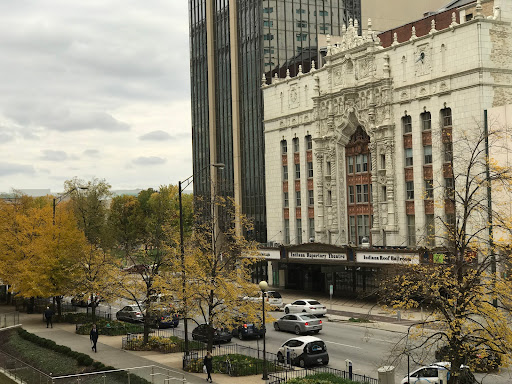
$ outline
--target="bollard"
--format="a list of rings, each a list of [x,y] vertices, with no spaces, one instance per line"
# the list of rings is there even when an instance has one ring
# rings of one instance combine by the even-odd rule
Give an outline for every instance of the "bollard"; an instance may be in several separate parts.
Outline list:
[[[401,321],[401,312],[399,309],[397,312],[397,321]]]
[[[379,368],[378,369],[378,379],[379,384],[395,384],[395,367],[393,366],[384,366]]]
[[[348,359],[345,360],[346,366],[346,371],[347,371],[349,376],[349,380],[352,380],[352,361]]]

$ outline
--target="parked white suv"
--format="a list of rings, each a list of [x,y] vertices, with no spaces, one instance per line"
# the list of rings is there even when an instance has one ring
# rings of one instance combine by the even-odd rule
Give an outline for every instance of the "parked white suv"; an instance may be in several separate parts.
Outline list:
[[[400,384],[440,384],[442,377],[445,377],[444,384],[449,378],[449,371],[451,364],[448,362],[437,362],[427,366],[425,366],[418,368],[410,373],[408,378],[407,374],[401,381]],[[461,379],[460,383],[467,384],[474,384],[476,381],[473,375],[469,370],[467,366],[461,366],[462,371],[461,374]]]
[[[283,301],[282,297],[280,293],[276,291],[267,291],[264,293],[265,301],[271,308],[275,308],[280,309],[283,307]],[[247,300],[255,302],[261,302],[263,292],[259,291],[258,295],[257,297],[247,296],[242,299]]]
[[[297,337],[287,340],[279,349],[277,353],[277,357],[280,362],[290,362],[291,364],[303,367],[320,364],[327,365],[329,361],[329,357],[325,343],[320,338],[311,336],[303,336],[301,337]]]

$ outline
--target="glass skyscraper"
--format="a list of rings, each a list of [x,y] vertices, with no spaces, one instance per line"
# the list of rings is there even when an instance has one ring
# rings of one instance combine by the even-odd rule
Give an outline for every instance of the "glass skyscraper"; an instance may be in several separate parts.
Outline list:
[[[276,72],[283,78],[289,68],[291,76],[295,75],[300,64],[304,72],[310,71],[312,60],[318,62],[318,35],[341,35],[342,25],[347,25],[350,18],[357,19],[361,25],[361,0],[189,0],[190,26],[193,160],[194,178],[194,192],[196,196],[210,196],[212,184],[216,194],[233,197],[246,216],[254,221],[254,231],[246,235],[262,243],[266,242],[265,179],[262,93],[260,88],[263,74],[269,82]],[[226,164],[223,170],[210,167],[214,162]]]

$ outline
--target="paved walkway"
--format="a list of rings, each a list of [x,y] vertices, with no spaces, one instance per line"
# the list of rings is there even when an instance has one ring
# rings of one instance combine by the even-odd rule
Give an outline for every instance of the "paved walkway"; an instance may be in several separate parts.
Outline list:
[[[53,328],[45,328],[41,314],[26,314],[20,313],[20,321],[24,329],[39,336],[53,340],[58,344],[67,346],[76,351],[90,355],[93,359],[99,361],[108,366],[112,366],[116,368],[125,368],[155,365],[171,370],[174,377],[196,384],[205,383],[205,375],[188,373],[182,370],[182,353],[167,354],[145,351],[127,351],[122,349],[122,336],[101,337],[98,344],[98,352],[94,353],[91,349],[91,345],[88,336],[75,334],[75,326],[70,324],[54,324]],[[373,304],[355,300],[339,299],[330,300],[324,296],[307,294],[308,298],[316,298],[328,307],[328,321],[346,321],[350,318],[370,318],[372,323],[360,323],[366,327],[372,327],[395,332],[406,332],[408,326],[415,321],[421,319],[422,314],[418,312],[410,312],[401,315],[401,321],[397,320],[397,315],[387,313]],[[305,296],[301,292],[285,290],[281,291],[285,304]],[[214,378],[214,383],[227,384],[233,384],[241,382],[239,378],[216,374]],[[254,384],[262,382],[261,375],[243,377],[244,384]],[[14,307],[0,306],[0,314],[12,311]]]

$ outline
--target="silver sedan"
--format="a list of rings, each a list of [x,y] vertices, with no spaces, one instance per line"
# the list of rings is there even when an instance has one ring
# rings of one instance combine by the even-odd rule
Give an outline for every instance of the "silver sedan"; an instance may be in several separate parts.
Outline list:
[[[289,331],[293,332],[298,335],[306,333],[318,333],[322,328],[322,320],[313,315],[307,314],[288,314],[274,322],[274,329],[277,331]]]

